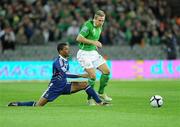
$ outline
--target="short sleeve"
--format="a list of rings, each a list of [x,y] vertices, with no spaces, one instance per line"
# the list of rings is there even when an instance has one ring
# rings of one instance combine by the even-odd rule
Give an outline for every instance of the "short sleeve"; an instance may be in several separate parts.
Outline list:
[[[86,25],[84,25],[80,31],[80,33],[79,34],[83,36],[84,37],[85,37],[89,34],[90,30],[90,28]]]

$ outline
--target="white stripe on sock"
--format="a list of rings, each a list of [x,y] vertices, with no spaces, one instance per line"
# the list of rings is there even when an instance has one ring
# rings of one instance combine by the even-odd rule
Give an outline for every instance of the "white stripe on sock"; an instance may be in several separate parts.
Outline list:
[[[86,92],[88,88],[89,90],[90,86],[89,86],[85,89]]]

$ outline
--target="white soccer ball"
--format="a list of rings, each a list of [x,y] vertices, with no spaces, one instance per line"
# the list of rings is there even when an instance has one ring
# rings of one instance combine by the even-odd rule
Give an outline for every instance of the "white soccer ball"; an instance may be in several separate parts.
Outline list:
[[[153,107],[161,107],[163,104],[163,98],[159,95],[155,95],[151,97],[150,100],[150,105]]]

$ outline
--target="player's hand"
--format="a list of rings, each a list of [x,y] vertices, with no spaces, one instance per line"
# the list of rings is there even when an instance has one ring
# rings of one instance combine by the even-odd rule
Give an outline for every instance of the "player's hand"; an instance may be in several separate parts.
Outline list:
[[[102,46],[101,42],[97,41],[94,41],[94,45],[98,47],[98,48],[102,48]]]

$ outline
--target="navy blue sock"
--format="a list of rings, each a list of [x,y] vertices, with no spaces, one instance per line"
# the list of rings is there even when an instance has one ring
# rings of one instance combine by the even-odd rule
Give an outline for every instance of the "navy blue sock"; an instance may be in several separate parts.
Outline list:
[[[36,102],[34,101],[31,101],[27,102],[17,102],[18,106],[34,106]]]
[[[85,90],[89,97],[90,95],[97,103],[101,103],[102,102],[94,90],[91,86],[87,86]]]
[[[97,79],[91,78],[89,78],[88,81],[88,83],[91,87],[92,88],[94,89],[95,81]],[[89,101],[89,99],[93,99],[92,98],[89,94],[87,98]]]

